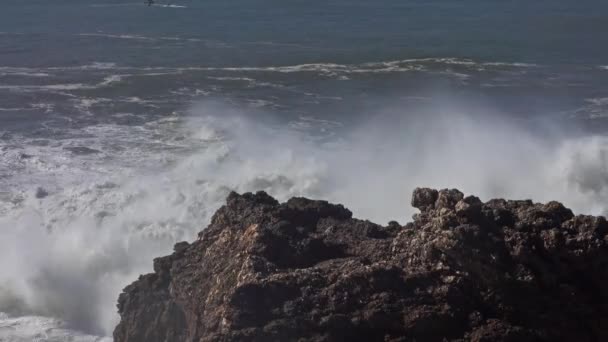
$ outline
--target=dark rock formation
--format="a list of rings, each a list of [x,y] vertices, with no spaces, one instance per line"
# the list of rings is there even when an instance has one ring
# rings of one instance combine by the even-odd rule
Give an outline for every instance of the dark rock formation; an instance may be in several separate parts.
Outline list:
[[[36,189],[35,196],[37,199],[41,199],[46,197],[49,195],[48,191],[41,187],[39,187]]]
[[[342,206],[299,198],[280,204],[265,193],[239,195],[233,192],[195,243],[177,243],[174,254],[154,260],[154,273],[142,276],[120,295],[118,307],[122,319],[114,334],[115,342],[252,341],[608,341],[608,253],[606,248],[608,224],[603,217],[577,216],[559,203],[536,204],[530,201],[492,200],[486,203],[455,190],[416,189],[411,203],[422,211],[414,216],[414,221],[404,226],[392,221],[387,227],[351,218],[351,212]]]
[[[83,146],[76,146],[74,147],[64,147],[64,149],[69,151],[76,155],[90,155],[94,154],[101,153],[101,151],[87,147]]]

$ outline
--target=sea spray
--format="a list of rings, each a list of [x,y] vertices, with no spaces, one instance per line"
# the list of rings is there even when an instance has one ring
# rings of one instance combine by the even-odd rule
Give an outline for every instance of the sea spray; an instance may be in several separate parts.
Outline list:
[[[457,187],[468,193],[478,193],[485,199],[492,197],[531,198],[535,200],[559,200],[581,213],[605,213],[608,181],[606,176],[608,141],[601,137],[567,138],[554,132],[546,135],[532,132],[521,122],[506,119],[499,115],[477,115],[473,109],[444,106],[428,114],[408,113],[390,107],[379,109],[383,119],[366,120],[351,126],[336,140],[319,142],[304,133],[288,129],[279,120],[216,103],[203,103],[194,107],[177,130],[198,148],[156,168],[141,168],[114,175],[110,172],[97,174],[93,168],[87,178],[53,187],[46,198],[37,199],[33,188],[21,203],[0,219],[0,310],[26,321],[40,315],[63,319],[66,328],[109,337],[118,319],[115,304],[119,291],[140,274],[150,272],[153,258],[168,253],[176,241],[194,239],[230,191],[242,192],[264,190],[281,200],[294,196],[306,196],[344,203],[359,217],[384,222],[394,219],[405,221],[414,211],[408,204],[408,196],[415,186]]]

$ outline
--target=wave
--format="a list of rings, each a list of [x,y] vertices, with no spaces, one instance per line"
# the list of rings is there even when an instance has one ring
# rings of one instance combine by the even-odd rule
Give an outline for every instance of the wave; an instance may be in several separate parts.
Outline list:
[[[124,3],[106,4],[91,4],[90,7],[117,7],[136,6],[141,6],[142,4],[142,2],[135,2],[131,3]]]
[[[596,98],[591,98],[585,99],[586,105],[578,109],[574,113],[574,117],[581,117],[588,119],[603,119],[608,117],[608,97],[600,97]]]
[[[421,59],[408,59],[356,64],[315,63],[281,66],[249,67],[192,67],[182,68],[183,70],[216,71],[259,72],[297,73],[306,72],[314,72],[324,74],[346,74],[369,73],[382,73],[401,72],[433,70],[434,65],[453,65],[477,68],[490,67],[529,68],[539,66],[535,64],[498,62],[476,62],[471,60],[451,58],[423,58]]]
[[[395,64],[404,63],[436,63],[452,65],[473,66],[497,66],[518,67],[523,68],[538,67],[538,64],[515,62],[485,62],[475,61],[471,59],[463,59],[451,57],[431,57],[427,58],[405,59],[379,63],[391,63]],[[369,65],[373,65],[378,63],[368,63]]]
[[[0,72],[5,73],[26,73],[33,72],[41,70],[41,69],[30,68],[24,67],[14,67],[4,66],[0,66]]]
[[[251,82],[255,82],[256,80],[251,78],[245,77],[222,77],[208,76],[207,78],[209,79],[223,81],[238,81]]]
[[[39,91],[68,91],[87,90],[111,86],[129,77],[159,76],[197,72],[217,73],[216,72],[249,74],[266,73],[311,73],[323,77],[332,78],[342,80],[348,80],[355,75],[413,72],[420,72],[443,73],[451,77],[455,77],[462,81],[466,80],[469,76],[465,70],[454,70],[437,68],[427,63],[436,63],[437,61],[455,63],[453,59],[424,59],[420,60],[404,60],[355,64],[319,63],[302,64],[282,66],[238,67],[163,67],[147,66],[143,67],[129,66],[121,66],[114,63],[99,62],[78,66],[35,68],[26,68],[0,67],[0,72],[16,74],[47,75],[51,72],[88,71],[95,74],[99,71],[109,71],[120,72],[106,76],[97,84],[75,83],[36,85],[0,85],[0,89],[7,89],[26,92]],[[252,86],[265,87],[284,88],[285,86],[281,84],[257,80],[250,76],[231,76],[227,75],[217,76],[213,75],[206,78],[222,81],[245,81],[250,82]],[[145,37],[129,37],[135,39],[153,39]],[[469,65],[469,62],[461,62],[465,65]]]
[[[87,69],[100,70],[104,70],[117,68],[117,64],[116,63],[108,62],[95,62],[93,63],[78,67],[80,69],[89,70]]]
[[[21,111],[31,110],[31,108],[18,107],[8,108],[4,108],[0,107],[0,111],[10,112]]]
[[[135,40],[146,41],[174,41],[197,42],[206,42],[203,40],[198,38],[176,37],[167,37],[163,36],[155,37],[131,34],[120,34],[98,33],[81,33],[77,36],[92,37],[97,37],[115,39]]]
[[[275,103],[271,101],[259,99],[252,99],[246,101],[249,105],[250,107],[255,108],[269,107],[273,107],[277,106],[276,103]]]
[[[130,76],[132,75],[111,75],[106,77],[105,77],[103,81],[97,84],[96,87],[102,87],[106,86],[122,81],[124,77]]]
[[[26,92],[37,91],[53,91],[76,90],[88,90],[111,86],[113,84],[121,82],[125,77],[129,77],[134,75],[124,75],[110,75],[103,78],[103,80],[96,84],[73,83],[61,84],[39,85],[0,85],[0,89],[6,89],[14,91],[22,91]]]
[[[70,84],[63,84],[41,85],[21,85],[17,86],[13,85],[0,85],[0,89],[7,89],[17,91],[24,90],[22,91],[41,90],[71,90],[92,89],[93,86],[80,83],[72,83]]]
[[[3,71],[5,72],[0,72],[0,76],[11,76],[32,77],[48,77],[52,76],[48,73],[42,72],[37,72],[17,71]]]
[[[91,4],[90,7],[96,7],[100,8],[107,7],[119,7],[138,6],[142,6],[145,4],[142,2],[133,2],[135,3],[131,3],[109,4]],[[168,4],[154,4],[151,6],[155,7],[168,8],[188,8],[188,7],[184,5]]]
[[[112,338],[106,338],[94,336],[66,328],[66,322],[51,318],[36,316],[29,316],[13,318],[0,315],[0,340],[6,342],[29,342],[33,341],[56,342],[66,341],[77,342],[112,342]]]
[[[150,271],[152,258],[169,252],[175,241],[193,239],[231,190],[246,191],[264,190],[282,200],[295,195],[322,198],[346,204],[357,216],[381,222],[394,218],[404,221],[413,212],[404,206],[414,186],[457,187],[486,199],[493,197],[532,198],[536,200],[560,199],[579,213],[607,213],[608,181],[604,172],[608,164],[608,137],[556,138],[527,133],[526,128],[488,113],[476,117],[476,108],[462,108],[450,103],[438,105],[437,115],[405,115],[400,108],[378,108],[372,120],[347,128],[340,122],[304,117],[290,124],[292,129],[286,129],[269,118],[216,103],[205,103],[192,108],[189,119],[174,117],[139,127],[100,125],[73,132],[75,138],[38,146],[29,141],[11,141],[11,147],[0,146],[1,168],[9,164],[15,171],[7,188],[22,196],[18,203],[10,204],[9,214],[0,216],[0,308],[12,307],[22,314],[62,318],[78,330],[108,336],[117,320],[115,302],[121,289],[140,274]],[[318,132],[345,130],[340,138],[327,144],[310,138]],[[74,155],[67,148],[85,147],[100,151],[100,155]],[[43,187],[49,194],[43,198],[36,198],[36,187]]]
[[[482,63],[482,65],[491,66],[509,66],[526,68],[530,68],[539,67],[539,65],[538,64],[528,63],[519,63],[515,62],[515,63],[495,62],[485,62],[487,63]]]
[[[54,109],[55,105],[51,103],[34,103],[30,104],[30,106],[35,109],[41,109],[48,113],[52,111]]]
[[[183,5],[165,4],[157,4],[159,5],[154,5],[155,7],[172,8],[188,8],[188,7]]]
[[[331,73],[376,73],[410,71],[417,71],[431,69],[439,65],[453,65],[467,68],[494,67],[505,67],[517,69],[539,67],[541,65],[515,62],[485,62],[453,58],[422,58],[418,59],[407,59],[351,64],[325,63],[313,63],[279,66],[233,66],[223,67],[201,66],[168,67],[158,66],[121,66],[115,63],[107,62],[99,62],[78,66],[49,67],[41,68],[7,67],[0,67],[0,72],[42,72],[56,70],[62,71],[69,70],[128,70],[151,71],[223,71],[246,72],[274,72],[287,73],[308,72]],[[156,40],[198,40],[194,38],[166,37],[150,37],[135,35],[117,35],[98,33],[79,34],[86,35],[108,37],[123,39]]]
[[[143,40],[152,41],[156,39],[152,38],[138,35],[120,34],[113,34],[93,33],[80,33],[79,36],[91,36],[95,37],[112,38],[117,39],[138,40]]]
[[[594,105],[601,106],[608,106],[608,97],[604,97],[602,98],[594,98],[586,99],[585,101],[590,103]]]
[[[236,82],[246,82],[248,85],[248,87],[263,87],[280,89],[284,89],[287,87],[281,84],[269,82],[259,81],[255,79],[248,77],[223,77],[209,76],[206,78],[213,80],[221,81]]]

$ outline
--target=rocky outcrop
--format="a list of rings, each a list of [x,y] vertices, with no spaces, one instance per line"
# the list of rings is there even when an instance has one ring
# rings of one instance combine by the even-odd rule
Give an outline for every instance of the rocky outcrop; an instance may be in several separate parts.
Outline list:
[[[244,341],[608,341],[608,253],[606,248],[608,224],[603,217],[577,216],[559,203],[536,204],[530,201],[510,201],[498,199],[483,203],[478,198],[453,190],[415,189],[411,204],[420,210],[412,222],[402,226],[395,221],[384,226],[352,218],[351,212],[342,206],[296,197],[282,204],[264,193],[238,195],[234,192],[194,243],[177,243],[174,254],[154,260],[154,273],[142,276],[120,295],[118,307],[122,319],[114,333],[115,342]]]

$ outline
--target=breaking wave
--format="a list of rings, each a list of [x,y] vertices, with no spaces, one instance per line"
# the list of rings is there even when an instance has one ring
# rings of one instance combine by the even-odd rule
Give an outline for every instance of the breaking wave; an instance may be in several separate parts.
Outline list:
[[[194,107],[186,119],[168,118],[151,127],[90,127],[86,136],[101,138],[96,141],[73,141],[66,145],[47,144],[39,147],[24,143],[19,149],[0,141],[0,158],[20,172],[7,183],[1,183],[11,193],[0,193],[5,209],[0,217],[0,305],[6,316],[0,318],[0,335],[14,342],[35,324],[60,336],[73,335],[83,341],[93,341],[78,331],[108,337],[117,321],[115,303],[120,290],[140,274],[151,271],[151,260],[170,251],[174,242],[193,239],[232,190],[240,192],[263,190],[282,200],[295,196],[322,198],[346,204],[359,217],[385,222],[395,218],[404,222],[413,211],[408,205],[410,192],[415,186],[457,187],[486,199],[492,197],[531,198],[541,201],[557,199],[581,213],[606,213],[608,197],[608,137],[567,137],[557,129],[540,134],[489,110],[449,104],[435,108],[432,115],[413,112],[405,113],[389,106],[369,115],[375,119],[347,126],[340,122],[304,117],[287,125],[262,113],[249,113],[217,103],[205,103]],[[320,142],[312,138],[310,132],[316,129],[344,131],[338,138]]]
[[[120,66],[114,63],[100,62],[78,66],[53,67],[41,68],[6,67],[0,67],[0,71],[25,72],[40,72],[56,70],[60,71],[73,70],[142,70],[146,71],[153,70],[210,71],[238,71],[271,72],[289,73],[304,72],[317,72],[372,73],[398,71],[430,70],[434,67],[451,65],[482,70],[487,67],[524,69],[541,67],[536,64],[500,62],[486,62],[454,58],[422,58],[418,59],[408,59],[361,63],[355,64],[317,63],[277,66],[264,66],[214,67],[208,66],[172,67],[150,66],[146,67]],[[150,37],[138,35],[94,33],[82,33],[81,36],[94,36],[111,38],[145,40],[198,40],[195,38],[163,37]]]
[[[167,4],[162,4],[158,5],[154,5],[158,7],[169,8],[188,8],[188,7],[183,5]]]
[[[119,34],[97,33],[81,33],[77,36],[92,37],[96,37],[118,39],[134,40],[149,41],[157,41],[161,40],[172,41],[178,41],[199,42],[203,42],[203,40],[195,38],[168,37],[151,37],[139,35],[129,34]],[[173,5],[178,7],[174,8],[186,8],[184,7],[180,7],[178,5]]]

